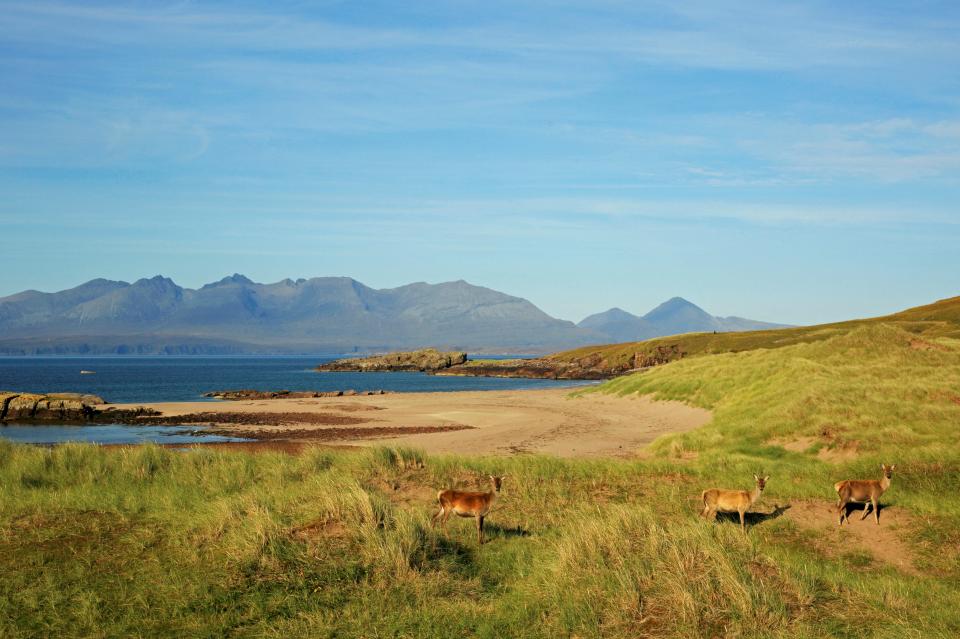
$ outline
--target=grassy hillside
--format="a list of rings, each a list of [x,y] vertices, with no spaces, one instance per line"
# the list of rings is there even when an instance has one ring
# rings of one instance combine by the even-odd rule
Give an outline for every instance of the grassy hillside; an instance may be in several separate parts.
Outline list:
[[[662,439],[637,460],[562,460],[545,457],[425,457],[411,450],[332,451],[316,448],[298,456],[196,450],[179,452],[150,447],[111,450],[74,444],[50,449],[0,445],[0,636],[513,637],[953,637],[960,634],[960,456],[956,441],[960,412],[960,341],[946,337],[918,337],[896,325],[868,325],[813,343],[687,359],[606,383],[590,392],[651,393],[712,408],[715,420],[698,431]],[[911,561],[900,568],[852,541],[858,528],[815,530],[796,514],[803,503],[827,513],[833,501],[832,481],[849,476],[875,477],[881,461],[898,464],[880,527]],[[501,499],[489,519],[489,543],[477,550],[472,521],[450,521],[448,535],[428,528],[437,487],[478,485],[485,473],[509,473]],[[697,518],[699,492],[709,486],[748,487],[753,472],[772,475],[747,536],[732,522],[708,523]]]
[[[604,362],[603,367],[617,369],[627,367],[637,353],[653,353],[659,348],[678,346],[685,356],[745,351],[763,348],[779,348],[796,344],[821,341],[845,334],[857,328],[881,323],[896,326],[910,333],[925,337],[949,337],[960,338],[960,297],[954,297],[928,305],[910,309],[888,316],[812,326],[782,329],[728,333],[693,333],[659,338],[638,342],[584,347],[551,355],[547,359],[563,362],[572,362],[593,359]]]

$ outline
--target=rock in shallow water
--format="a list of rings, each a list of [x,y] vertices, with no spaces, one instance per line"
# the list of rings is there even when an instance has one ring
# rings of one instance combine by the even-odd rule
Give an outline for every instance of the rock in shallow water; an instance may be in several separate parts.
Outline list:
[[[0,420],[6,421],[23,420],[38,420],[87,421],[98,412],[97,406],[105,403],[103,399],[97,396],[72,393],[37,394],[31,393],[0,392]]]

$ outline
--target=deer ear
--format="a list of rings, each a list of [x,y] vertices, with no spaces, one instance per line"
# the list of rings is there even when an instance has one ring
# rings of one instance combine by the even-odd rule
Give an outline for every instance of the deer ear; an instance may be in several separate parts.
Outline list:
[[[896,465],[894,464],[889,467],[889,470],[893,471],[896,467]]]
[[[769,479],[769,475],[768,475],[764,477],[764,482],[767,482]]]
[[[755,474],[753,475],[754,477],[755,481],[759,481],[759,476]]]

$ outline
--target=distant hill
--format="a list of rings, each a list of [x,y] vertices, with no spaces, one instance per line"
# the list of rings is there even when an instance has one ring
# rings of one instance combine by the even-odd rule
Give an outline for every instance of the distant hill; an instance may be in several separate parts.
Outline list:
[[[960,297],[953,297],[885,316],[820,325],[724,333],[700,332],[674,335],[622,343],[583,347],[553,354],[543,359],[549,362],[572,364],[586,362],[595,368],[621,371],[631,369],[637,360],[661,355],[664,362],[684,357],[761,349],[772,349],[796,344],[821,341],[840,335],[845,335],[858,328],[883,324],[896,327],[916,336],[913,347],[919,349],[939,349],[940,345],[926,341],[927,339],[948,338],[960,340]]]
[[[474,352],[544,353],[586,345],[634,340],[696,330],[722,331],[776,326],[748,320],[714,317],[682,298],[671,299],[641,318],[616,308],[585,319],[579,325],[551,317],[527,300],[461,281],[436,284],[416,283],[390,289],[373,289],[349,277],[324,277],[260,284],[238,273],[195,289],[184,288],[162,275],[130,282],[97,279],[55,294],[29,290],[0,299],[0,354],[28,355],[47,354],[275,354],[292,353],[325,354],[367,353],[433,347]]]
[[[376,290],[348,277],[328,277],[260,284],[237,274],[194,290],[181,287],[168,278],[158,276],[131,283],[98,279],[59,293],[27,291],[0,299],[0,353],[15,354],[221,354],[244,353],[343,353],[429,346],[478,351],[538,352],[603,341],[602,337],[569,322],[552,318],[527,300],[460,281],[437,284],[416,283],[392,289]]]
[[[786,327],[786,325],[758,321],[737,317],[721,317],[713,316],[694,304],[680,297],[673,297],[641,317],[616,308],[590,316],[581,321],[578,325],[605,336],[609,342],[632,342],[663,336],[695,332],[724,332],[758,330],[763,330]]]

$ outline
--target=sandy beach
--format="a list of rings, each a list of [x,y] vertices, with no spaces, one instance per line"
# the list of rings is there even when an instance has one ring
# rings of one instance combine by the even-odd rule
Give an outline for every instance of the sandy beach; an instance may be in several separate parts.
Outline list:
[[[711,412],[676,402],[658,402],[645,397],[619,397],[597,394],[570,397],[570,389],[423,393],[401,393],[371,396],[240,401],[159,403],[142,405],[170,418],[189,416],[184,421],[214,425],[207,428],[262,440],[317,441],[334,445],[406,445],[420,448],[430,453],[510,454],[545,453],[568,457],[630,456],[663,434],[691,430],[708,422]],[[117,405],[119,409],[136,405]]]

